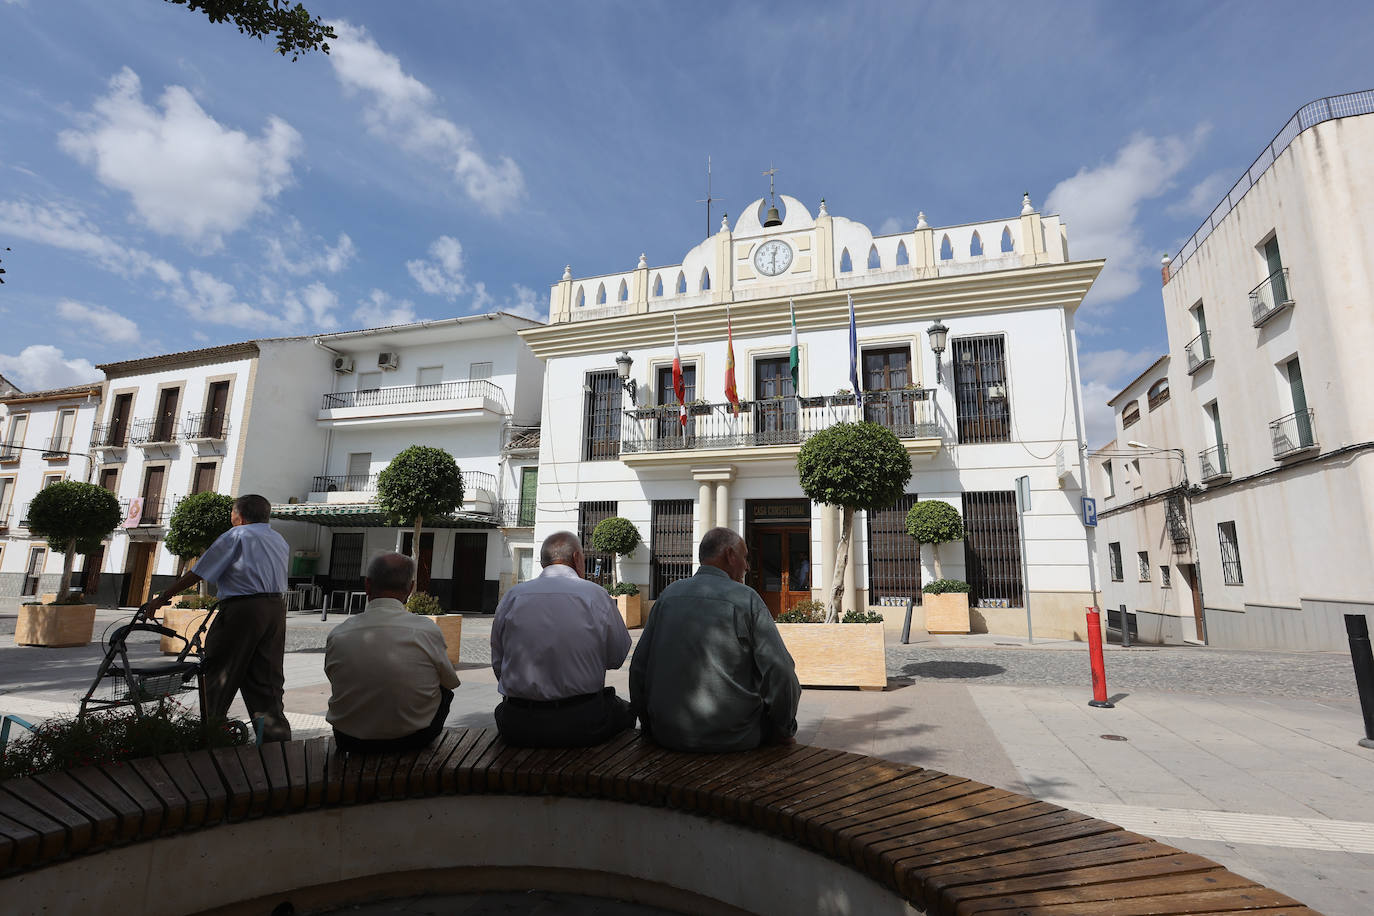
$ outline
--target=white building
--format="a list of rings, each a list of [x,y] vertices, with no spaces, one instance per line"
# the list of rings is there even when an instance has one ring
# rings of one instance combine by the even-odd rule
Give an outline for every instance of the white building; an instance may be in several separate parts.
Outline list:
[[[702,531],[719,523],[742,532],[751,548],[752,583],[775,611],[828,591],[839,512],[809,503],[800,492],[794,463],[801,443],[811,431],[858,416],[849,379],[847,294],[853,294],[866,418],[890,425],[911,456],[914,472],[907,497],[889,511],[857,515],[845,608],[904,604],[934,572],[904,532],[905,509],[916,496],[949,500],[965,517],[968,539],[941,549],[944,574],[971,581],[974,629],[1024,634],[1028,593],[1037,635],[1071,637],[1085,633],[1084,608],[1093,602],[1089,539],[1079,514],[1084,491],[1074,314],[1103,263],[1070,261],[1064,223],[1034,211],[1026,197],[1019,216],[932,229],[921,216],[914,231],[875,237],[866,226],[780,196],[785,213],[772,220],[759,200],[676,263],[604,275],[574,279],[570,268],[551,290],[549,326],[521,333],[547,367],[535,540],[562,528],[588,535],[598,520],[614,513],[634,521],[646,544],[629,557],[624,572],[652,600],[666,584],[691,572]],[[684,433],[670,385],[676,328],[692,415]],[[735,417],[724,396],[728,328],[732,328],[738,393],[749,409]],[[795,303],[800,355],[800,390],[794,390],[789,370],[789,300]],[[1014,487],[1023,474],[1031,480],[1032,504],[1024,522],[1025,565]],[[926,332],[939,319],[948,329],[947,347],[937,357]],[[611,558],[591,555],[588,576],[612,582]]]
[[[33,596],[57,590],[64,557],[49,550],[46,540],[32,538],[25,523],[27,506],[39,489],[59,480],[89,481],[91,470],[88,448],[92,427],[101,403],[101,385],[91,384],[25,394],[11,387],[9,393],[0,397],[0,597]],[[74,570],[100,569],[99,555],[75,559]],[[79,588],[88,579],[82,574],[72,579]]]
[[[465,501],[458,513],[426,523],[419,547],[418,589],[436,595],[447,610],[493,611],[501,590],[532,570],[532,533],[543,366],[516,333],[542,324],[502,312],[315,337],[310,382],[292,396],[309,406],[314,443],[290,442],[313,467],[274,494],[274,519],[310,522],[290,537],[294,546],[308,551],[313,562],[292,571],[322,587],[337,607],[361,603],[362,579],[368,557],[382,550],[412,551],[411,526],[394,527],[375,505],[378,475],[396,455],[412,444],[439,447],[453,455],[464,477]],[[253,435],[287,435],[253,425]]]
[[[1288,122],[1163,272],[1163,301],[1170,356],[1116,397],[1117,440],[1108,452],[1094,455],[1095,473],[1115,481],[1116,495],[1102,500],[1100,543],[1121,545],[1122,582],[1104,574],[1104,604],[1159,618],[1162,636],[1203,637],[1212,645],[1241,647],[1340,648],[1346,644],[1342,615],[1374,609],[1374,413],[1367,394],[1374,382],[1374,315],[1369,306],[1374,280],[1374,241],[1369,228],[1374,206],[1374,91],[1310,102]],[[1172,517],[1187,513],[1194,589],[1173,580],[1170,590],[1137,581],[1136,558],[1148,550],[1152,570],[1165,564],[1160,545],[1172,543],[1161,503],[1182,498]],[[1100,561],[1107,574],[1113,556],[1104,548]]]

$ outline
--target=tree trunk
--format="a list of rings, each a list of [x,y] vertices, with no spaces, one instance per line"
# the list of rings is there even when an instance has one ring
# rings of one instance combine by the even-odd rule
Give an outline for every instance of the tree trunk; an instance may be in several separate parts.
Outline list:
[[[931,545],[933,562],[935,574],[937,580],[943,578],[938,549],[939,547],[938,543]]]
[[[75,545],[73,544],[64,554],[63,570],[58,591],[55,599],[58,604],[65,601],[69,595],[71,578],[74,562]]]
[[[845,587],[844,577],[848,561],[854,511],[851,507],[842,507],[841,532],[837,547],[832,584],[832,592],[826,615],[826,623],[835,623],[839,620]]]
[[[423,520],[423,516],[417,516],[414,523],[413,536],[411,548],[409,555],[417,564],[417,577],[418,575],[418,564]]]

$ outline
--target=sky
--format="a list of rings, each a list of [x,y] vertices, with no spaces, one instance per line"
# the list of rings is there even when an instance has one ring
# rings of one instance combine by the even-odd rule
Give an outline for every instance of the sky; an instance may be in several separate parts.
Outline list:
[[[0,250],[0,373],[30,391],[100,378],[96,364],[247,339],[363,327],[502,309],[540,318],[566,263],[578,277],[631,269],[645,251],[651,264],[675,263],[705,236],[706,159],[712,157],[715,222],[768,192],[763,170],[776,165],[778,191],[889,233],[913,228],[920,210],[935,227],[1017,214],[1022,194],[1067,220],[1071,257],[1108,259],[1078,316],[1089,446],[1111,438],[1109,398],[1167,349],[1157,273],[1298,107],[1314,98],[1374,87],[1374,4],[1313,2],[769,3],[464,3],[441,0],[306,0],[339,34],[329,53],[282,59],[266,44],[164,0],[0,0]]]

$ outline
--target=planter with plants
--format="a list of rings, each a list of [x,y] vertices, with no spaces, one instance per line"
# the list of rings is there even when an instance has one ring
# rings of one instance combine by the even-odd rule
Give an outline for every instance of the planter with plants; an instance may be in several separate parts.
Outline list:
[[[882,690],[886,685],[885,639],[882,616],[876,613],[848,611],[834,624],[825,624],[826,604],[820,601],[805,598],[777,618],[778,630],[795,663],[798,679],[803,686],[834,686],[857,687],[866,690]]]
[[[93,484],[74,481],[61,481],[43,488],[34,498],[28,511],[28,527],[33,537],[45,539],[52,550],[62,553],[64,560],[59,589],[51,603],[21,605],[16,623],[15,640],[16,645],[56,647],[89,645],[93,634],[96,606],[70,590],[74,553],[91,554],[120,523],[122,516],[117,499],[108,490]]]
[[[646,616],[642,609],[642,601],[639,588],[636,584],[628,582],[618,582],[606,589],[614,600],[627,628],[634,628],[643,626]]]
[[[825,396],[809,396],[807,397],[799,397],[798,399],[801,407],[806,408],[816,408],[825,406]]]
[[[927,631],[931,633],[968,633],[970,629],[968,606],[969,584],[961,580],[945,579],[942,574],[938,548],[940,544],[962,540],[966,534],[959,511],[943,500],[918,500],[909,510],[906,521],[907,532],[920,544],[930,544],[936,579],[922,588]]]
[[[429,594],[417,591],[410,596],[406,603],[406,609],[412,613],[427,617],[439,627],[446,644],[446,653],[451,663],[456,666],[459,662],[461,644],[462,614],[445,613],[437,598]]]
[[[688,412],[691,416],[700,416],[709,415],[713,409],[713,405],[704,401],[693,401],[686,405]]]
[[[626,579],[624,559],[634,552],[643,540],[635,525],[624,517],[614,516],[602,520],[593,530],[590,540],[591,549],[598,552],[615,554],[616,560],[616,584],[608,590],[615,599],[628,628],[641,625],[639,587]]]
[[[217,598],[192,591],[175,596],[170,605],[161,611],[162,625],[173,630],[188,643],[208,617],[206,632],[213,624],[218,603]],[[160,651],[164,654],[177,655],[185,645],[180,639],[163,635],[160,639]],[[201,647],[205,643],[202,637]]]

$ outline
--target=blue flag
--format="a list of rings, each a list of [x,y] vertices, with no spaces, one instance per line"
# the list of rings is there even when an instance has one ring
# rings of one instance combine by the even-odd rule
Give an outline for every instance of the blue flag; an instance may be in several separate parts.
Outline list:
[[[849,375],[859,411],[862,412],[863,404],[863,395],[860,380],[858,360],[858,350],[854,306],[851,293],[848,297],[849,313],[849,356],[850,360]]]

